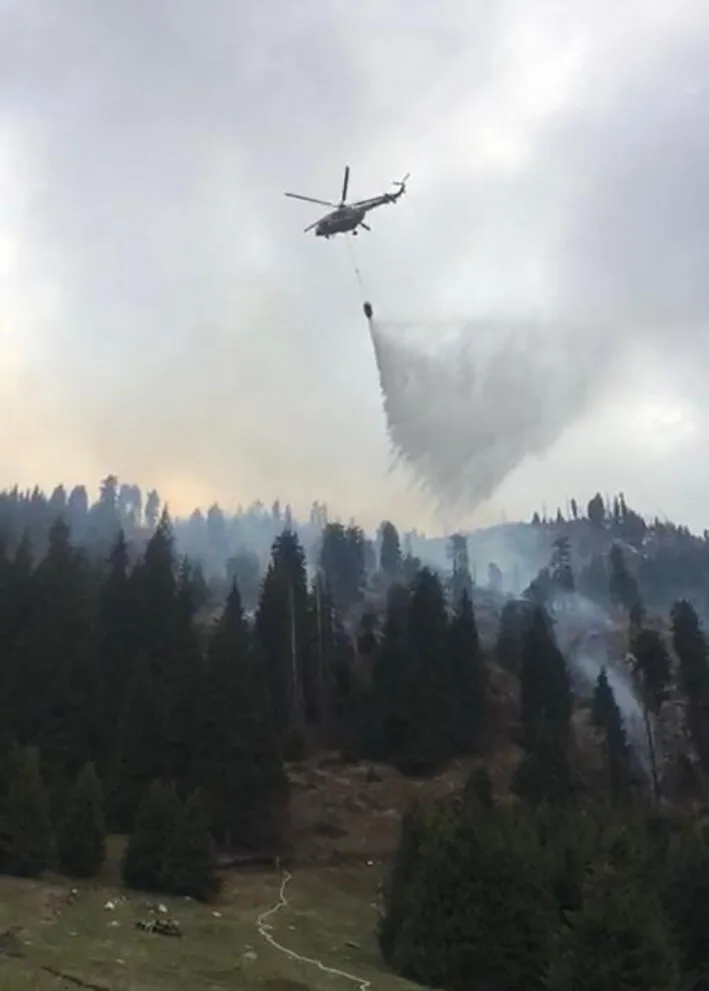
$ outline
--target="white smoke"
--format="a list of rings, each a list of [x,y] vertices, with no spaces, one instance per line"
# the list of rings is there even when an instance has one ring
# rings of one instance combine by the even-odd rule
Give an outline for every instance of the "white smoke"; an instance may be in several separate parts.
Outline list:
[[[584,693],[591,693],[601,671],[604,667],[617,705],[621,712],[628,742],[648,777],[651,773],[651,758],[642,705],[627,668],[623,667],[619,657],[613,657],[609,645],[618,633],[611,619],[602,607],[577,593],[556,596],[551,607],[558,644],[566,658],[572,674]]]
[[[567,427],[574,423],[597,397],[611,350],[608,335],[602,331],[536,320],[480,319],[454,325],[420,324],[385,324],[369,321],[378,368],[387,428],[395,459],[409,468],[416,483],[442,507],[472,511],[493,495],[504,479],[530,455],[541,455],[551,447]]]

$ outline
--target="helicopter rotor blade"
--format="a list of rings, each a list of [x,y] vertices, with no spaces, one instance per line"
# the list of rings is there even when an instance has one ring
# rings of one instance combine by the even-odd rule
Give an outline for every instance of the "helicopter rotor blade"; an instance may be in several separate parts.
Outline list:
[[[284,196],[310,202],[329,207],[337,208],[337,204],[319,199],[297,194],[286,192]]]
[[[346,165],[345,168],[343,186],[341,200],[341,204],[344,204],[346,201],[349,183],[350,169],[349,165]]]

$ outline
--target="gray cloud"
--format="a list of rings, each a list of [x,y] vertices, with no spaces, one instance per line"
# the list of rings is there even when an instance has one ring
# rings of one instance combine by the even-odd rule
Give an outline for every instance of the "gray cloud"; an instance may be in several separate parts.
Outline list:
[[[709,81],[709,23],[704,2],[677,4],[668,23],[659,4],[566,3],[501,4],[330,2],[239,4],[216,0],[203,10],[187,0],[99,5],[88,1],[0,3],[0,153],[6,138],[14,174],[7,190],[21,271],[11,273],[4,321],[16,328],[13,344],[45,386],[41,402],[16,411],[35,422],[20,458],[6,459],[7,470],[44,479],[58,470],[34,437],[53,430],[69,474],[112,471],[164,486],[174,502],[216,497],[226,504],[279,493],[301,505],[322,497],[368,521],[395,509],[404,519],[427,520],[427,503],[390,474],[374,363],[346,244],[310,241],[299,233],[315,216],[307,205],[282,199],[285,188],[328,198],[337,193],[345,160],[352,164],[352,195],[369,195],[410,169],[410,196],[375,217],[374,232],[355,246],[367,286],[383,318],[444,320],[492,310],[520,315],[539,309],[617,326],[621,348],[677,341],[677,321],[687,324],[670,385],[703,405],[692,357],[696,331],[708,313],[701,272],[707,249],[707,157],[696,88]],[[527,511],[540,494],[559,499],[575,470],[583,480],[583,453],[575,450],[570,467],[549,456],[543,478],[524,466],[499,496],[511,511]],[[645,453],[597,462],[601,485],[632,490],[627,470],[644,479],[639,501],[655,499],[656,462]]]

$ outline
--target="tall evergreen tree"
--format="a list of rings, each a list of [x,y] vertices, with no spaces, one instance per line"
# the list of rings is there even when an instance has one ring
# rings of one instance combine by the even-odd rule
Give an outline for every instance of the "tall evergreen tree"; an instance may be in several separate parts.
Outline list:
[[[7,772],[7,788],[2,856],[3,868],[6,873],[27,877],[37,876],[48,867],[51,853],[51,827],[48,797],[40,770],[39,754],[36,748],[14,746],[9,756]]]
[[[132,674],[137,648],[134,614],[136,605],[130,580],[128,548],[123,530],[121,529],[111,550],[106,574],[100,590],[94,638],[97,668],[100,676],[100,697],[95,716],[94,732],[97,738],[96,757],[102,774],[107,773],[112,753],[117,744],[116,731]]]
[[[148,891],[163,891],[165,856],[181,812],[181,805],[174,787],[158,782],[153,782],[144,797],[137,811],[134,827],[129,837],[122,863],[122,875],[125,885],[130,888]]]
[[[571,732],[571,713],[572,709],[570,680],[566,662],[556,643],[552,630],[550,616],[538,606],[533,612],[523,640],[520,686],[521,714],[526,749],[533,749],[537,737],[550,732],[564,749],[568,744]]]
[[[610,793],[614,801],[621,801],[627,799],[629,791],[630,771],[630,753],[621,712],[617,704],[606,671],[603,667],[598,677],[594,690],[591,719],[593,723],[603,736],[605,762],[608,775]]]
[[[453,748],[460,752],[475,751],[479,746],[482,738],[486,698],[486,673],[472,600],[464,587],[460,594],[459,604],[449,627],[449,644],[451,671],[454,692],[451,718]]]
[[[93,764],[89,763],[79,772],[57,832],[57,851],[59,863],[62,869],[71,876],[87,878],[96,874],[104,862],[106,850],[106,828],[103,813],[103,803],[101,785]]]
[[[519,674],[522,662],[522,646],[528,611],[526,603],[510,598],[505,604],[502,609],[495,653],[498,661],[505,669],[515,674]]]
[[[319,563],[320,570],[326,587],[336,608],[343,614],[361,601],[366,581],[365,538],[361,529],[353,525],[346,527],[339,523],[329,523],[324,527]]]
[[[399,757],[400,766],[414,771],[432,768],[454,752],[447,718],[454,709],[457,689],[451,663],[449,631],[445,600],[440,580],[428,569],[422,568],[412,586],[408,611],[406,653],[409,658],[409,669],[404,690],[404,703],[406,707],[404,741]]]
[[[569,751],[572,735],[571,719],[572,707],[570,680],[565,660],[554,639],[550,618],[542,608],[538,607],[533,610],[523,641],[520,686],[521,716],[525,756],[516,773],[515,788],[522,797],[535,804],[545,800],[564,801],[571,797],[572,787]]]
[[[294,730],[303,732],[308,708],[317,706],[317,684],[312,654],[312,641],[308,613],[308,591],[303,548],[295,534],[287,528],[274,542],[256,616],[256,635],[265,663],[276,724],[279,731]]]
[[[16,643],[19,656],[16,663],[19,713],[18,738],[39,746],[49,788],[58,789],[79,770],[92,743],[92,721],[98,699],[98,687],[91,649],[92,604],[90,594],[90,574],[84,558],[71,546],[69,528],[59,519],[49,529],[47,553],[32,575],[29,592],[27,623]]]
[[[380,557],[379,555],[380,568],[386,579],[391,582],[402,581],[402,550],[399,534],[395,526],[389,521],[383,521],[379,529]]]
[[[219,891],[216,855],[210,824],[201,793],[195,790],[182,806],[165,848],[162,865],[161,885],[164,890],[174,894],[191,897],[205,902]]]
[[[700,762],[705,773],[709,772],[709,662],[707,656],[707,645],[695,608],[688,602],[682,599],[673,606],[671,615],[673,645],[679,661],[679,677],[680,685],[686,701],[686,715],[688,728]]]
[[[216,841],[229,848],[279,848],[288,795],[263,663],[255,647],[243,615],[238,586],[233,584],[224,611],[215,626],[209,642],[200,728],[196,738],[199,742],[198,781],[206,789]]]
[[[677,961],[669,930],[657,899],[639,886],[624,884],[622,878],[597,874],[587,882],[581,908],[569,914],[567,927],[562,927],[545,985],[548,991],[606,991],[611,988],[618,990],[672,991],[679,986]]]
[[[623,608],[629,613],[636,607],[640,599],[637,581],[628,569],[622,549],[617,543],[612,545],[609,555],[609,593],[612,602]]]

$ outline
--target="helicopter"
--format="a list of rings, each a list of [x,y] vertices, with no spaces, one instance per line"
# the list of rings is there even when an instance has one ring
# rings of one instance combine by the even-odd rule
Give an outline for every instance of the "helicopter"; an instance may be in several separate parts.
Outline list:
[[[346,200],[349,182],[350,168],[348,164],[345,168],[341,199],[339,204],[293,193],[286,192],[285,196],[334,208],[331,212],[305,228],[304,234],[314,229],[316,236],[328,238],[336,234],[350,232],[356,236],[359,226],[370,232],[371,228],[364,221],[367,212],[379,206],[396,202],[406,190],[406,184],[410,174],[405,175],[402,180],[392,183],[399,188],[396,193],[385,193],[379,196],[347,204]]]

